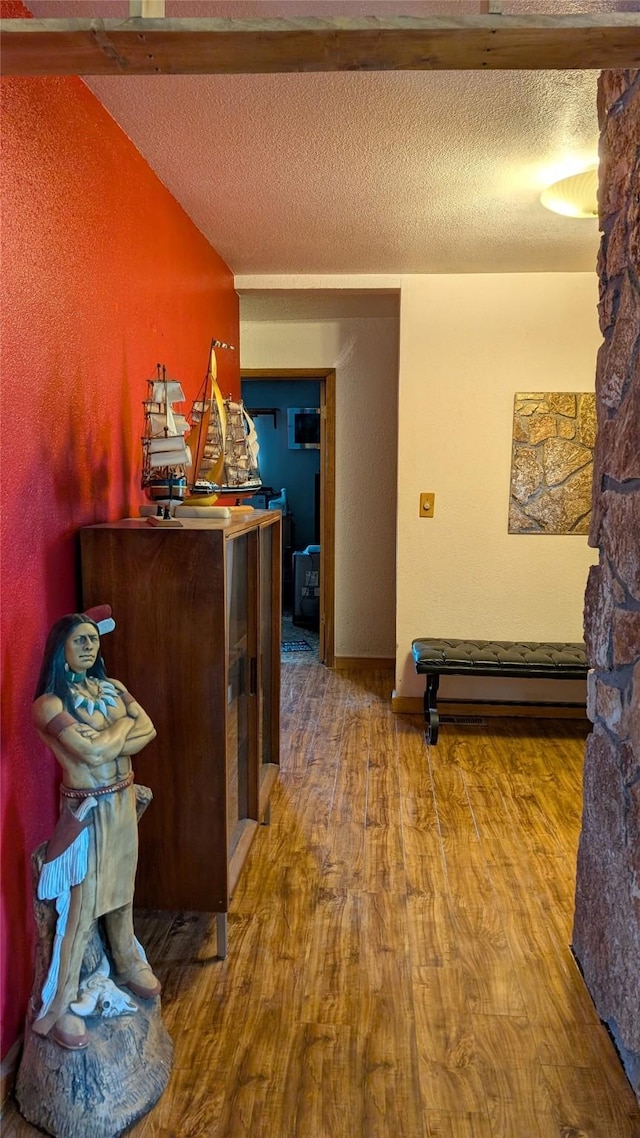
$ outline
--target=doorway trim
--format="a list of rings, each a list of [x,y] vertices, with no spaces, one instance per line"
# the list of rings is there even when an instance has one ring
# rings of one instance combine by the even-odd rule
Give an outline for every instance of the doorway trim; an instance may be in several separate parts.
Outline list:
[[[321,662],[332,669],[335,665],[335,436],[336,412],[336,372],[334,368],[266,369],[241,368],[240,379],[269,381],[314,380],[319,381],[321,424],[320,468],[320,598],[319,653]]]

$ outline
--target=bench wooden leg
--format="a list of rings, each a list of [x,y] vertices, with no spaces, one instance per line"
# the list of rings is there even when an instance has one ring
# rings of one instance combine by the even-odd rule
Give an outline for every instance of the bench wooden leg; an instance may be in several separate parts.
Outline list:
[[[429,743],[435,745],[438,739],[439,717],[437,707],[437,694],[440,676],[436,673],[429,673],[426,677],[426,684],[423,703],[426,728],[426,738]]]

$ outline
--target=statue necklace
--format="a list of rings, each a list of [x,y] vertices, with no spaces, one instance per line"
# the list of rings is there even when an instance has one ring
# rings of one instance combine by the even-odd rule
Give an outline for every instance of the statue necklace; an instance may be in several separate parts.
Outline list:
[[[105,718],[107,717],[107,707],[117,707],[116,698],[117,693],[113,684],[107,680],[102,680],[92,677],[87,679],[86,675],[75,673],[69,670],[68,679],[75,711],[85,706],[89,717],[96,710],[100,711]],[[93,694],[82,694],[77,685],[83,681],[87,688],[90,682],[96,689]]]

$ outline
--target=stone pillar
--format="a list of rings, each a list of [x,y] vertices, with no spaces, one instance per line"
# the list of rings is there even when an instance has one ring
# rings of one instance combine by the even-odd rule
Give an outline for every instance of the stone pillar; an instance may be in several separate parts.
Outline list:
[[[579,846],[573,947],[599,1014],[611,1030],[630,1080],[640,1100],[640,279],[640,71],[605,71],[599,79],[600,169],[599,213],[602,235],[598,267],[600,282],[600,325],[604,340],[598,355],[596,378],[598,429],[594,460],[593,514],[588,543],[600,548],[599,564],[590,570],[585,599],[585,636],[592,672],[589,677],[588,713],[594,727],[586,746],[582,829]]]

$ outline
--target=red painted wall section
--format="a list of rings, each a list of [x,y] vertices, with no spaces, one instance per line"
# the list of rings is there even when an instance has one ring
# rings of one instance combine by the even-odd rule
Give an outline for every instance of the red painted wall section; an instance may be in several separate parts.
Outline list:
[[[31,724],[30,709],[46,634],[55,618],[78,607],[77,535],[81,526],[133,514],[144,499],[140,490],[142,399],[158,360],[182,382],[188,399],[194,398],[206,369],[211,336],[238,345],[239,312],[232,274],[81,80],[68,78],[2,79],[2,440],[1,477],[3,722],[2,727],[2,1056],[13,1045],[21,1030],[32,979],[33,931],[30,852],[50,835],[57,813],[57,774],[54,757],[40,743]],[[222,390],[239,396],[238,356],[234,353],[217,353]]]

